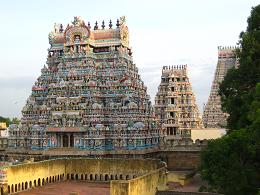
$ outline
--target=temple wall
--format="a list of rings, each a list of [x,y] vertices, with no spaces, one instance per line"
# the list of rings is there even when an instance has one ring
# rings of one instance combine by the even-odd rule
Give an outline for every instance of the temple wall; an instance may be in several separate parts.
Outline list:
[[[148,159],[95,159],[73,158],[69,159],[63,159],[49,160],[18,165],[10,166],[7,170],[7,181],[4,194],[10,194],[31,189],[32,187],[36,187],[50,183],[61,181],[66,179],[73,180],[86,180],[112,182],[117,181],[116,185],[110,185],[116,187],[111,191],[129,191],[129,189],[136,191],[147,190],[144,184],[154,188],[153,192],[157,186],[163,184],[164,180],[163,181],[165,171],[165,164],[158,160]],[[160,172],[156,170],[164,170]],[[114,194],[120,194],[119,192]],[[122,192],[121,194],[126,194]]]
[[[142,194],[149,195],[153,195],[155,194],[157,190],[165,190],[167,179],[167,177],[165,173],[166,171],[164,167],[159,169],[158,169],[136,178],[130,180],[124,181],[111,181],[110,186],[110,195],[138,195]]]
[[[199,150],[190,151],[188,150],[181,150],[179,151],[163,151],[159,153],[158,158],[159,158],[167,164],[167,168],[170,170],[182,170],[193,169],[197,170],[201,163],[200,156],[201,151]]]

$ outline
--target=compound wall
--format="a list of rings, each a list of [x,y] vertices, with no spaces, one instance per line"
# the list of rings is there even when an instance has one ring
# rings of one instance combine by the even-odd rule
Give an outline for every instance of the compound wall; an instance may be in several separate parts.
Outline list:
[[[0,194],[10,194],[30,189],[30,188],[68,179],[73,180],[111,181],[116,180],[117,182],[111,183],[112,193],[120,188],[121,192],[115,194],[129,195],[131,190],[131,195],[138,194],[143,191],[152,193],[147,193],[147,195],[154,194],[156,189],[164,184],[165,184],[165,163],[158,160],[148,159],[98,159],[76,158],[69,158],[67,159],[59,159],[36,162],[11,166],[7,169],[7,183],[2,193]]]

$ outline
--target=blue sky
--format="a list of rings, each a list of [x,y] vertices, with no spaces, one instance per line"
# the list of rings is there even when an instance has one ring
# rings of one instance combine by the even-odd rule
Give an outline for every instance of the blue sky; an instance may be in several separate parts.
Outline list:
[[[72,21],[74,16],[80,16],[86,22],[90,21],[92,25],[97,20],[100,24],[103,19],[107,22],[111,19],[115,22],[122,15],[126,16],[130,34],[130,44],[133,50],[134,61],[139,69],[141,76],[148,88],[148,92],[153,99],[160,81],[161,66],[167,65],[188,64],[189,75],[193,90],[197,98],[197,104],[202,112],[203,103],[207,101],[217,61],[217,46],[221,45],[225,46],[236,45],[240,31],[245,30],[247,17],[250,15],[251,7],[259,4],[260,0],[220,0],[216,1],[204,0],[163,0],[159,1],[147,0],[113,0],[109,1],[101,0],[92,1],[86,0],[25,0],[21,1],[15,0],[7,1],[1,1],[0,12],[0,54],[0,116],[13,117],[21,116],[21,110],[27,98],[30,94],[33,83],[40,74],[40,70],[46,62],[47,50],[49,46],[48,41],[48,34],[53,28],[54,22],[61,23],[65,26]]]

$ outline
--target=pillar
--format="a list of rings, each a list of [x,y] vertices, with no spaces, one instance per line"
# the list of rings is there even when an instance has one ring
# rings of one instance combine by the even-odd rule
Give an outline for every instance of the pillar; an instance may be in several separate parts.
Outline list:
[[[61,147],[63,147],[63,134],[60,135],[61,141]]]
[[[71,139],[71,134],[68,134],[68,146],[69,148],[71,146],[70,139],[71,141],[70,137]]]

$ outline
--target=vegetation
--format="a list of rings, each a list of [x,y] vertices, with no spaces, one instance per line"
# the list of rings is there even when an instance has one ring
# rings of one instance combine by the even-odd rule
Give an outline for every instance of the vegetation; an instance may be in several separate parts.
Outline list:
[[[241,32],[240,37],[239,44],[241,48],[236,51],[239,58],[239,68],[230,70],[223,81],[220,86],[220,92],[223,110],[229,114],[227,126],[229,130],[227,135],[219,139],[209,142],[208,146],[202,153],[202,177],[208,181],[210,186],[216,191],[228,195],[250,195],[257,194],[260,184],[260,5],[252,9],[251,15],[248,19],[248,26],[246,32]]]
[[[20,120],[19,119],[15,117],[11,119],[12,118],[7,118],[0,116],[0,122],[3,122],[7,124],[8,127],[10,124],[19,124],[20,122]]]

